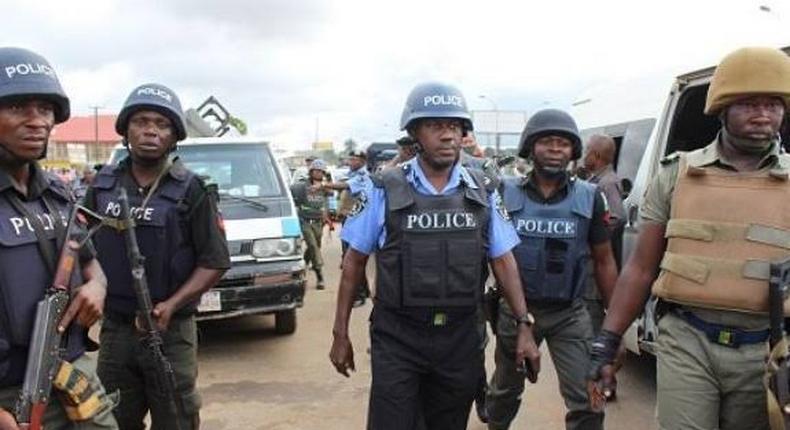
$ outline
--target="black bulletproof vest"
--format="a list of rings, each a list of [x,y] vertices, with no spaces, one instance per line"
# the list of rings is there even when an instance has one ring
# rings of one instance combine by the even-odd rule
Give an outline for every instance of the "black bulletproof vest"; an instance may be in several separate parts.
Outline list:
[[[178,169],[178,174],[166,174],[145,207],[141,209],[143,197],[137,193],[129,193],[129,205],[135,217],[137,238],[140,251],[145,258],[145,270],[151,297],[154,304],[170,297],[188,278],[195,267],[195,254],[187,223],[188,208],[184,201],[187,189],[194,175],[181,166],[175,165],[170,169]],[[106,310],[123,315],[134,315],[138,307],[132,281],[131,271],[123,232],[104,227],[95,234],[94,241],[100,262],[108,279],[108,290]],[[96,177],[93,184],[96,210],[100,215],[118,219],[120,215],[120,206],[118,202],[120,180],[123,170],[115,166],[105,166]],[[194,304],[182,309],[179,313],[191,313],[196,308]]]
[[[565,302],[579,297],[585,292],[586,270],[589,253],[588,236],[592,218],[595,194],[595,186],[585,181],[573,180],[570,184],[567,196],[559,202],[548,204],[533,201],[529,198],[520,181],[509,179],[503,183],[503,196],[504,204],[521,239],[521,243],[512,250],[518,265],[527,300],[539,300]]]
[[[37,304],[44,297],[46,289],[50,287],[54,276],[50,271],[39,249],[35,231],[27,218],[12,207],[7,196],[0,197],[0,303],[2,315],[0,315],[0,387],[16,385],[23,381]],[[49,214],[42,198],[22,203],[29,213],[40,220],[47,238],[58,252],[64,238],[57,238],[58,232],[55,222],[65,226],[71,207],[70,194],[62,183],[53,176],[47,176],[50,191],[45,191],[48,201],[59,214]],[[67,339],[66,360],[73,360],[85,351],[84,339],[85,330],[75,322],[70,325]],[[73,288],[82,284],[80,265],[74,267],[71,283]],[[50,267],[56,267],[54,260]],[[15,192],[9,189],[6,193]]]
[[[487,193],[480,175],[474,174],[478,186],[477,190],[462,184],[455,193],[445,196],[423,195],[416,192],[406,179],[404,169],[389,169],[373,182],[386,190],[386,239],[384,244],[377,252],[377,303],[391,308],[414,307],[473,307],[477,305],[485,279],[483,275],[487,259],[489,211]]]

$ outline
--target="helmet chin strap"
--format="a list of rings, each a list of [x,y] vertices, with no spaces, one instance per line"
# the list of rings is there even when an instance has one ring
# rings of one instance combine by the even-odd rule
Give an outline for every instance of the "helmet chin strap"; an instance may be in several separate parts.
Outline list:
[[[767,152],[775,143],[781,143],[781,135],[777,132],[773,137],[766,139],[754,139],[733,134],[729,129],[726,119],[726,108],[720,115],[720,119],[722,123],[722,137],[734,147],[745,153],[754,154],[761,154]]]

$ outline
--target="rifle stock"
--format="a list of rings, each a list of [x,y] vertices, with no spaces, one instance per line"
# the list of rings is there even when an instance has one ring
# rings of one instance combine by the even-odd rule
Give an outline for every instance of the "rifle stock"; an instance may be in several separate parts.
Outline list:
[[[177,397],[175,374],[172,365],[163,350],[163,339],[153,315],[153,307],[147,282],[144,263],[146,258],[140,252],[136,236],[134,219],[131,213],[127,192],[121,186],[119,199],[121,220],[127,223],[124,231],[127,254],[130,265],[133,284],[138,304],[138,321],[140,328],[144,333],[144,342],[156,365],[159,383],[159,387],[163,390],[168,399],[172,413],[177,417],[181,415],[182,407]],[[179,420],[175,419],[176,430],[180,430]]]

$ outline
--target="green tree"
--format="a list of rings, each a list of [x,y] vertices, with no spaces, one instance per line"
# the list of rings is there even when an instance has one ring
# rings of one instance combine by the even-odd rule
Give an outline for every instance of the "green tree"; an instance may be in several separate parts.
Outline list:
[[[357,146],[357,142],[352,139],[353,138],[349,138],[345,140],[343,144],[344,150],[347,153],[349,153],[356,150]]]

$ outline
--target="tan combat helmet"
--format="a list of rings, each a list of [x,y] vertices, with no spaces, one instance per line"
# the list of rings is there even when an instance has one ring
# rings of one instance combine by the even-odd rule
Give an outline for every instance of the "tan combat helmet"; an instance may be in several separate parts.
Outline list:
[[[707,95],[705,113],[709,115],[717,115],[725,107],[745,96],[754,95],[775,95],[783,98],[786,106],[790,106],[790,57],[779,49],[762,47],[747,47],[736,50],[729,54],[720,62],[713,75]]]

